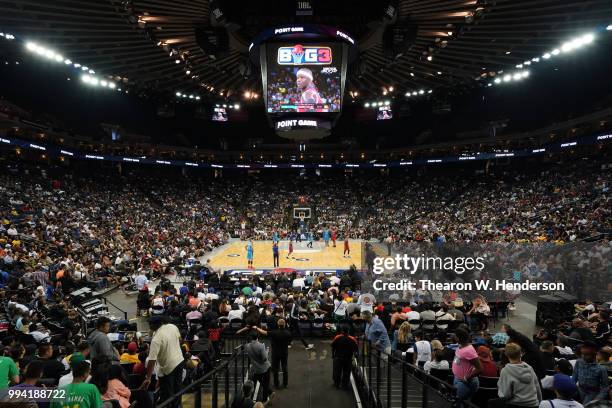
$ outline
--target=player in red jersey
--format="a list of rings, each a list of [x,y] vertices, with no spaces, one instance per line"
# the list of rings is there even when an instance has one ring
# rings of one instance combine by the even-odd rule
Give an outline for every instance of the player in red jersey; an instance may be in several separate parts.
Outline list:
[[[308,105],[297,109],[299,111],[315,111],[318,109],[315,105],[320,105],[324,103],[316,87],[313,82],[313,75],[311,70],[307,68],[301,68],[297,71],[296,78],[296,84],[301,94],[299,103]]]
[[[344,251],[343,253],[344,257],[350,257],[349,237],[349,236],[348,232],[345,236],[344,241]]]
[[[286,258],[288,259],[294,257],[292,256],[293,250],[293,243],[290,239],[288,246],[288,254]]]
[[[337,235],[337,229],[333,229],[331,238],[333,243],[333,247],[336,247]]]

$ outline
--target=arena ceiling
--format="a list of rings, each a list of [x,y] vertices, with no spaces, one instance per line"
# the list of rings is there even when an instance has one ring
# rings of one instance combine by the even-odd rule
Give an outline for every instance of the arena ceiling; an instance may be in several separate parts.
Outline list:
[[[480,78],[514,66],[560,44],[567,38],[610,22],[612,2],[604,0],[399,0],[388,2],[356,0],[312,1],[314,16],[296,17],[296,2],[289,0],[241,1],[181,0],[0,0],[0,28],[26,39],[44,44],[94,69],[98,75],[119,77],[144,94],[164,94],[169,96],[178,91],[199,93],[204,98],[240,98],[248,91],[261,91],[260,73],[249,73],[246,54],[249,42],[256,34],[267,27],[296,22],[314,22],[337,26],[354,36],[359,42],[360,62],[351,67],[347,90],[365,97],[380,95],[391,86],[398,92],[424,88],[431,89],[460,90],[478,85]],[[398,22],[417,28],[416,35],[404,51],[390,55],[383,46],[382,35],[385,25]],[[229,40],[226,48],[218,53],[205,53],[196,40],[196,28],[210,32],[227,31]],[[396,15],[391,19],[384,14],[389,4],[395,5]],[[217,19],[210,10],[221,9],[222,17]]]

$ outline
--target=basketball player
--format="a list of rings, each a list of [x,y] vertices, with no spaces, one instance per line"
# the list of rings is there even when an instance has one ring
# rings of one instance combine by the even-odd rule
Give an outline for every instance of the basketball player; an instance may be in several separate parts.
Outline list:
[[[331,239],[333,243],[333,247],[335,248],[336,247],[337,235],[337,229],[334,228],[332,232]]]
[[[326,226],[323,232],[323,238],[326,247],[329,247],[330,233]]]
[[[307,68],[301,68],[297,71],[296,78],[296,84],[299,91],[301,92],[300,103],[305,104],[322,104],[323,100],[320,95],[316,87],[313,82],[313,75],[311,70]]]
[[[253,268],[253,245],[252,240],[249,240],[248,243],[245,248],[247,253],[248,268],[251,269]]]
[[[350,258],[350,253],[349,240],[349,236],[348,232],[345,236],[344,243],[344,249],[343,256],[346,258]]]
[[[272,237],[273,243],[274,243],[278,244],[279,240],[280,242],[279,235],[276,229],[273,232]]]
[[[309,248],[313,248],[313,245],[314,235],[312,231],[308,231],[308,242],[307,247]]]
[[[279,250],[277,242],[274,242],[273,245],[273,256],[274,268],[279,267]]]
[[[292,254],[293,252],[293,243],[291,239],[289,242],[288,250],[288,254],[286,258],[289,259],[290,257],[293,258]]]

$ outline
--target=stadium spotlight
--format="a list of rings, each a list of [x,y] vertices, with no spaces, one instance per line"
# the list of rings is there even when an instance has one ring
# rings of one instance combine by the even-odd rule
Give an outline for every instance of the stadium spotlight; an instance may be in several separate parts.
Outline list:
[[[421,95],[425,93],[425,91],[424,90],[420,90],[417,92]]]
[[[76,68],[80,68],[81,66],[81,64],[77,63],[75,63],[74,66]]]
[[[81,68],[83,71],[87,71],[90,69],[86,66],[81,66]]]
[[[67,65],[71,65],[72,63],[73,62],[69,59],[65,59],[67,60],[64,60],[64,63]]]
[[[433,90],[427,90],[429,91],[426,93],[431,94],[433,93]]]
[[[201,99],[200,96],[195,96],[197,97],[194,99],[199,100]]]
[[[109,83],[105,80],[101,80],[100,83],[100,84],[102,87],[106,87],[108,84]]]
[[[419,93],[415,91],[411,94],[414,96],[417,96],[418,94]]]
[[[527,65],[527,66],[531,65],[531,61],[527,60],[529,61],[525,61],[523,64],[523,65]]]
[[[410,97],[411,96],[410,92],[406,92],[408,93],[405,93],[405,97]]]
[[[176,96],[179,97],[182,95],[181,92],[176,92]]]
[[[502,82],[501,78],[495,78],[494,81],[494,83],[498,84]]]
[[[388,106],[389,104],[390,106],[390,102],[391,101],[388,100],[384,101],[384,105]]]
[[[116,88],[116,84],[112,82],[110,82],[109,81],[108,86],[110,89],[114,89]]]
[[[92,77],[89,83],[94,86],[97,86],[99,84],[99,80],[97,78],[93,77]]]
[[[36,43],[32,42],[27,42],[26,44],[26,48],[30,51],[36,51],[38,47]]]
[[[55,61],[58,62],[63,62],[64,60],[63,56],[58,54],[56,54],[55,57]]]
[[[222,106],[223,108],[227,108],[227,104],[223,104]]]
[[[89,75],[85,74],[81,76],[81,80],[86,83],[89,83],[90,82],[92,78]]]
[[[89,69],[88,72],[91,74],[95,74],[95,71],[93,69]]]
[[[194,99],[194,96],[193,95],[189,95],[189,99]]]
[[[556,55],[560,54],[560,50],[558,49],[553,49],[555,50],[551,51],[551,54],[556,56]]]
[[[539,63],[540,59],[539,57],[534,57],[536,58],[532,58],[532,61],[537,63],[538,61]]]
[[[513,79],[516,81],[517,81],[522,79],[522,75],[520,73],[516,73],[513,75]]]
[[[240,109],[240,105],[238,104],[234,104],[233,108],[236,110],[239,110]]]
[[[543,59],[547,59],[551,58],[551,54],[549,53],[545,53],[542,57]]]
[[[382,100],[381,102],[380,100],[377,104],[378,106],[382,106],[383,104]]]
[[[394,87],[392,86],[391,85],[388,89],[389,92],[393,92],[394,91]]]
[[[427,61],[432,61],[433,59],[434,58],[430,55],[427,56]]]
[[[590,33],[581,37],[582,43],[583,44],[589,44],[593,42],[595,38],[594,34]]]
[[[368,102],[364,103],[364,107],[367,108],[371,107],[370,106],[370,104],[371,103]]]
[[[521,74],[522,77],[525,78],[529,77],[530,73],[527,69],[525,72],[524,70]]]
[[[606,29],[608,31],[612,31],[612,24],[611,24],[607,26]]]
[[[504,76],[503,79],[504,82],[510,82],[512,78],[511,75],[508,74]]]

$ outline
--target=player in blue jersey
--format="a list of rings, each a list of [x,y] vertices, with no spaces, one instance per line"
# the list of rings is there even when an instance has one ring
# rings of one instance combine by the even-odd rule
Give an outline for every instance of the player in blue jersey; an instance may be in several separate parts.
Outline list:
[[[329,231],[327,227],[325,227],[325,228],[323,231],[323,239],[325,243],[325,246],[328,247],[329,245],[330,238],[331,236]]]
[[[247,253],[248,268],[253,268],[253,256],[254,258],[253,244],[252,240],[249,240],[249,241],[245,248]]]

